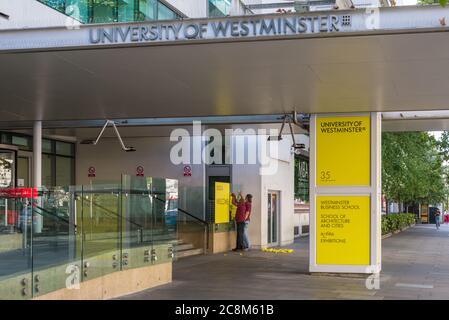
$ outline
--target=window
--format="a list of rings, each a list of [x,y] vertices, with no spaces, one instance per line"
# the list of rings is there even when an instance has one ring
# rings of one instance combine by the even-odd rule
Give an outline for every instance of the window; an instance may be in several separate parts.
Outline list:
[[[140,19],[138,20],[156,20],[157,18],[157,6],[158,2],[155,0],[140,0],[139,3],[139,11]]]
[[[115,1],[103,1],[95,0],[91,5],[91,11],[90,22],[95,23],[103,23],[118,22],[117,12],[117,7]]]
[[[158,20],[174,20],[178,18],[178,16],[174,11],[170,9],[166,6],[161,3],[158,3]]]
[[[75,182],[74,172],[75,172],[75,143],[59,141],[48,139],[42,139],[42,185],[47,187],[56,186],[66,186],[73,185]],[[33,151],[33,139],[31,136],[8,132],[0,132],[1,143],[18,146],[20,150]],[[27,167],[23,159],[19,159],[19,162],[17,170],[18,177],[23,179],[29,175],[29,167]]]
[[[232,0],[209,0],[208,3],[208,12],[210,17],[221,17],[225,16],[230,15],[230,13],[232,5]]]
[[[45,153],[52,153],[54,152],[52,147],[53,145],[51,140],[43,139],[42,144],[42,152]]]
[[[54,177],[52,167],[53,167],[52,158],[52,156],[47,154],[43,154],[42,157],[42,185],[45,186],[49,187],[54,185],[54,181],[53,183]]]
[[[31,145],[32,143],[30,137],[22,136],[17,136],[13,135],[11,139],[11,144],[17,146],[22,150],[31,150]]]
[[[56,186],[68,186],[72,184],[73,184],[73,176],[74,160],[71,158],[66,157],[56,156]]]
[[[62,142],[56,141],[56,154],[60,155],[69,156],[74,156],[74,145],[71,143]]]
[[[164,20],[179,19],[180,17],[176,12],[157,0],[38,0],[41,2],[71,17],[84,23],[100,23],[127,22],[151,20]]]
[[[299,156],[295,156],[295,180],[294,184],[295,192],[295,198],[301,200],[302,202],[309,203],[309,159],[305,157]]]

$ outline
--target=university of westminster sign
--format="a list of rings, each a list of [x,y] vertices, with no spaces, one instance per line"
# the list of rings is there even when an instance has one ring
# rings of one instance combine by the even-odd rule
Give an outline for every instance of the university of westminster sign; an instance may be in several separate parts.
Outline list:
[[[149,42],[209,39],[225,39],[266,36],[276,36],[302,34],[339,32],[342,24],[342,17],[337,15],[316,15],[304,16],[292,16],[264,18],[258,19],[250,18],[246,19],[242,18],[238,20],[231,19],[227,20],[215,20],[200,22],[191,22],[187,21],[164,23],[144,23],[136,25],[122,26],[101,27],[89,29],[89,42],[92,44],[109,44],[118,43]]]

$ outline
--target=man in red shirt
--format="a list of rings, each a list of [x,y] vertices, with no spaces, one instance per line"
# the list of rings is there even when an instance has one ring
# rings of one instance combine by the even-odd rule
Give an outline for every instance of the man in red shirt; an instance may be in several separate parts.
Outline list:
[[[235,219],[237,224],[237,241],[236,248],[232,251],[243,250],[249,250],[250,245],[248,233],[248,229],[251,213],[252,194],[248,194],[244,199],[240,192],[238,200],[236,196],[233,192],[231,195],[233,206],[234,204],[237,208]]]

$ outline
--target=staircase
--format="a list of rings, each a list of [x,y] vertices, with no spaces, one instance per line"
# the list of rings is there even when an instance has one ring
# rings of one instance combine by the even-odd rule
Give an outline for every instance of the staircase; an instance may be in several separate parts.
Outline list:
[[[178,240],[173,244],[175,255],[178,258],[183,258],[191,256],[200,255],[205,253],[203,248],[195,248],[195,246],[194,245],[190,243],[186,243],[182,240]]]

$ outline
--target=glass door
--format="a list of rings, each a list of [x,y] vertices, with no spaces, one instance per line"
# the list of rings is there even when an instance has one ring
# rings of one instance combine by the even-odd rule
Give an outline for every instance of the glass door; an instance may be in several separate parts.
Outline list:
[[[0,192],[10,189],[15,187],[16,171],[16,150],[9,150],[0,148]],[[0,198],[0,233],[10,233],[14,232],[14,227],[16,223],[15,218],[13,203],[8,197],[4,196]]]
[[[28,188],[32,187],[32,154],[28,152],[20,151],[19,151],[17,159],[17,181],[16,186],[19,188]]]
[[[275,191],[268,191],[268,216],[267,214],[268,221],[267,226],[268,224],[268,234],[267,232],[268,237],[267,242],[269,246],[274,246],[279,244],[278,234],[279,224],[279,209],[278,211],[279,203],[279,192]]]

